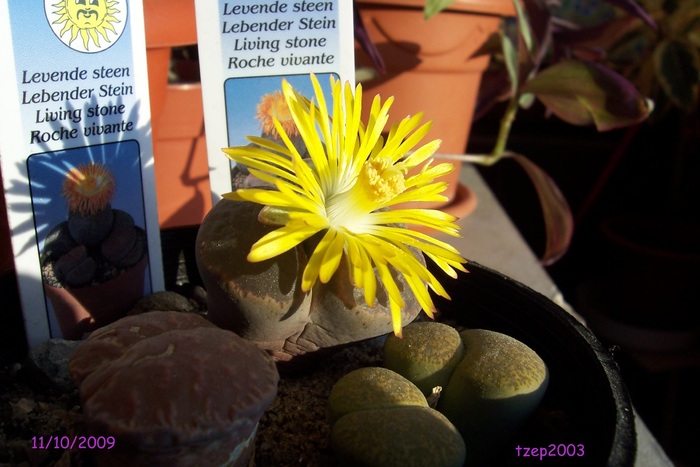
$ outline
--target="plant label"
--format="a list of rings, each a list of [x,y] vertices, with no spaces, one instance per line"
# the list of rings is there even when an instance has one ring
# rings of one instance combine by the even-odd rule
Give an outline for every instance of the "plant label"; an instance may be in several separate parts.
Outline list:
[[[314,96],[309,73],[317,75],[326,95],[330,95],[329,75],[354,85],[354,40],[352,0],[338,0],[322,2],[303,0],[278,0],[263,2],[258,0],[226,1],[195,0],[198,42],[211,187],[214,204],[221,198],[221,194],[231,191],[236,177],[235,168],[220,148],[249,144],[245,137],[253,135],[279,139],[271,119],[284,103],[281,80],[285,79],[301,93],[309,97]]]
[[[0,129],[0,158],[7,215],[28,344],[31,348],[50,338],[80,339],[85,333],[124,316],[142,296],[163,288],[162,260],[154,184],[149,100],[142,0],[101,0],[97,2],[8,0],[0,3],[0,107],[3,111]]]

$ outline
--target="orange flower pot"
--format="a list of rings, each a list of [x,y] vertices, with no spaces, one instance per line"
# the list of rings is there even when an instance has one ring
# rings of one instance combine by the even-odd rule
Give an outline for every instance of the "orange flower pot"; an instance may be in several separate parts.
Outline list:
[[[199,225],[207,212],[211,209],[211,197],[204,127],[201,83],[170,84],[168,78],[173,47],[192,45],[197,43],[194,0],[144,0],[144,9],[154,154],[154,164],[160,226],[166,228],[193,226]]]
[[[52,305],[64,339],[81,339],[84,334],[124,317],[143,296],[144,288],[145,271],[148,264],[148,256],[144,255],[141,261],[119,275],[108,281],[98,285],[76,288],[64,288],[52,286],[44,282],[44,290]]]
[[[163,112],[159,119],[154,143],[156,184],[160,224],[162,228],[169,228],[199,225],[212,205],[204,125],[201,83],[168,85]]]
[[[386,73],[364,83],[364,108],[368,113],[373,95],[395,96],[389,124],[396,123],[406,116],[424,112],[426,120],[431,120],[433,125],[428,138],[442,140],[441,153],[463,154],[466,149],[481,78],[489,63],[490,55],[477,53],[491,35],[497,32],[503,17],[515,15],[512,0],[458,0],[446,10],[425,21],[423,15],[424,0],[360,0],[360,13],[369,36],[381,52],[386,64]],[[473,194],[458,190],[459,169],[444,177],[449,189],[445,193],[450,200],[445,203],[421,203],[421,207],[446,208],[457,200],[465,205],[456,210],[456,215],[465,215],[464,210],[474,209]],[[373,67],[372,61],[358,44],[355,49],[356,67]],[[464,204],[465,197],[470,201]]]

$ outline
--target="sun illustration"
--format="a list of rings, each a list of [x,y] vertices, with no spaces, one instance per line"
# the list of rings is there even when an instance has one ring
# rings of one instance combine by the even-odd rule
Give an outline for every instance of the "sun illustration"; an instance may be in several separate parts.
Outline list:
[[[47,5],[47,15],[54,31],[61,41],[70,47],[79,50],[74,42],[80,35],[83,51],[91,51],[91,41],[96,51],[102,50],[110,46],[113,39],[118,38],[123,30],[125,14],[118,6],[123,0],[62,0],[57,3],[50,4],[56,11],[49,12]],[[46,0],[47,4],[55,0]],[[51,21],[52,16],[57,19]],[[100,41],[104,40],[104,44]]]

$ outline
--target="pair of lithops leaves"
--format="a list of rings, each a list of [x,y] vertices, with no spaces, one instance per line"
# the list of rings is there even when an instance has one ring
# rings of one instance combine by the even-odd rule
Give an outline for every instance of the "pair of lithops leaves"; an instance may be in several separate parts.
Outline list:
[[[525,422],[540,403],[548,384],[548,370],[543,360],[525,344],[505,334],[481,329],[469,329],[459,332],[451,326],[435,322],[415,322],[405,327],[402,339],[390,334],[383,347],[384,367],[363,368],[349,373],[337,382],[329,397],[328,415],[332,426],[332,444],[338,458],[364,465],[416,465],[457,466],[482,462],[504,445]]]

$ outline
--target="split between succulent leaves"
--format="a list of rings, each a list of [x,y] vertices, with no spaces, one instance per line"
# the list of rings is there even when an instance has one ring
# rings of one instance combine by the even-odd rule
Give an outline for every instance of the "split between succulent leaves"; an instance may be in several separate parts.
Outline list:
[[[423,321],[407,324],[402,340],[389,334],[383,348],[383,367],[369,367],[351,371],[336,382],[329,395],[327,410],[332,433],[332,445],[336,456],[350,464],[373,466],[402,465],[492,465],[494,458],[504,452],[504,448],[540,404],[548,386],[549,374],[545,362],[527,345],[505,334],[483,329],[468,329],[461,332],[443,322]],[[428,399],[433,393],[433,388],[438,388],[438,399],[429,405]],[[422,447],[417,453],[407,447]],[[431,447],[424,447],[427,440]]]

